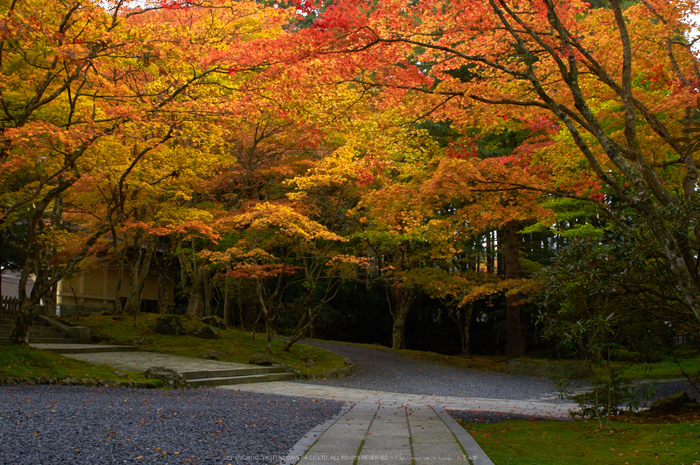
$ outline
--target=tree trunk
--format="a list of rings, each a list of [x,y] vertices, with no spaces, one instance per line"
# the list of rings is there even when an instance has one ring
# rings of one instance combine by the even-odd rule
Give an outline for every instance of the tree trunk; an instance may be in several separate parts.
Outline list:
[[[394,301],[392,306],[394,307],[392,329],[392,349],[406,349],[406,325],[407,317],[414,301],[417,296],[417,290],[396,288],[391,290],[391,293]]]
[[[510,359],[524,356],[524,348],[521,330],[520,299],[519,295],[508,295],[506,298],[506,337],[507,355]],[[517,222],[508,222],[504,228],[504,241],[505,279],[517,279],[519,275],[518,225]]]
[[[205,316],[211,316],[212,314],[211,304],[212,298],[212,287],[211,281],[209,277],[209,272],[208,267],[203,267],[202,272],[202,280],[203,300],[204,312]]]
[[[25,266],[20,275],[18,291],[20,309],[11,338],[12,342],[23,345],[28,344],[29,331],[30,331],[33,317],[32,306],[29,299],[26,294],[26,287],[30,272],[29,271],[29,266]]]
[[[271,340],[272,342],[272,321],[270,309],[266,303],[265,293],[263,287],[264,283],[257,279],[256,284],[256,293],[261,307],[261,311],[266,328],[267,343],[266,348],[268,354],[272,354]]]
[[[140,309],[141,297],[142,291],[149,273],[151,261],[156,248],[156,244],[155,239],[151,238],[145,241],[139,238],[139,240],[135,241],[135,245],[138,249],[137,258],[131,263],[130,274],[130,283],[128,295],[124,309],[124,313],[135,315],[139,313]]]
[[[228,327],[230,324],[230,313],[231,315],[230,306],[230,279],[227,275],[224,278],[224,295],[223,316],[223,320]],[[230,272],[230,265],[227,265],[227,272]]]

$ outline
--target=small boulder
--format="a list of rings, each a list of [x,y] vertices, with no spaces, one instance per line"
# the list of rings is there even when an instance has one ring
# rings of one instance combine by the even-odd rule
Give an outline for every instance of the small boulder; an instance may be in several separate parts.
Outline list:
[[[204,339],[219,339],[219,332],[217,329],[207,326],[202,325],[193,331],[193,336]]]
[[[286,373],[291,373],[293,374],[297,377],[301,377],[301,372],[298,370],[287,364],[283,364],[280,368]]]
[[[135,337],[137,338],[132,338],[130,341],[132,346],[138,347],[146,344],[147,342],[145,338],[143,337]]]
[[[351,359],[347,358],[349,357],[344,357],[343,361],[345,366],[350,366],[354,365],[354,364]]]
[[[144,376],[149,379],[159,379],[163,381],[165,385],[171,388],[185,387],[187,384],[186,380],[183,375],[173,368],[155,366],[149,368],[144,372]]]
[[[178,335],[184,333],[184,329],[181,317],[177,315],[163,315],[157,319],[154,329],[155,332],[165,335]]]
[[[230,357],[232,354],[232,352],[221,351],[211,350],[207,350],[202,354],[202,358],[212,360],[218,360],[221,358]]]
[[[688,406],[691,405],[697,404],[697,401],[693,398],[689,396],[687,392],[679,392],[674,394],[673,394],[657,400],[650,405],[649,412],[651,413],[661,415],[671,414]]]
[[[219,329],[225,329],[227,328],[226,324],[222,318],[216,315],[211,315],[213,316],[207,316],[202,318],[201,321],[206,324],[209,325],[213,326]]]
[[[272,357],[266,354],[262,353],[255,353],[250,356],[248,363],[250,364],[263,365],[269,365],[276,364],[279,362]]]

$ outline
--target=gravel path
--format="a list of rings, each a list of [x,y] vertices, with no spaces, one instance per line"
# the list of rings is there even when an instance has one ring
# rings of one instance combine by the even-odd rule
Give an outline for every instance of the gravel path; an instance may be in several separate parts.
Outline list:
[[[507,374],[463,369],[437,362],[411,359],[399,353],[380,348],[372,348],[339,343],[308,341],[302,341],[307,344],[321,347],[349,358],[358,365],[355,373],[351,377],[325,380],[308,380],[309,383],[404,393],[497,399],[520,400],[559,401],[548,378],[511,375]],[[657,384],[656,391],[656,399],[678,392],[691,390],[691,386],[686,382]],[[700,395],[695,390],[690,393],[700,400]]]
[[[416,360],[395,352],[380,348],[376,349],[339,343],[304,341],[304,343],[320,347],[349,358],[358,366],[351,377],[325,380],[308,380],[309,383],[334,385],[335,386],[414,394],[518,400],[536,400],[553,395],[551,382],[547,378],[520,376],[499,373],[462,369],[435,361]]]
[[[43,385],[39,386],[0,386],[0,464],[15,464],[161,464],[203,463],[210,464],[270,464],[285,456],[298,440],[312,428],[337,414],[343,406],[341,402],[256,394],[203,388],[176,391],[109,388],[104,389]]]

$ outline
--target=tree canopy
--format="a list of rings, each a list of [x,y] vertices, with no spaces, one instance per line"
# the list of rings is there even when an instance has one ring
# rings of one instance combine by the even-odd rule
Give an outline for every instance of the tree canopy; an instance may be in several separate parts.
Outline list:
[[[30,297],[21,293],[22,311],[14,339],[26,342],[31,306],[50,297],[58,281],[109,262],[119,264],[119,284],[130,296],[115,310],[137,313],[146,276],[177,264],[178,303],[159,296],[161,311],[182,311],[194,316],[221,312],[228,324],[265,325],[268,341],[275,330],[299,337],[320,327],[340,338],[342,323],[373,317],[395,349],[408,346],[411,319],[449,325],[460,351],[479,350],[469,331],[489,321],[498,350],[517,357],[537,341],[536,324],[555,324],[584,315],[598,298],[625,317],[649,311],[657,323],[697,334],[700,318],[698,148],[700,66],[687,19],[698,7],[691,1],[646,0],[593,5],[580,1],[362,1],[274,3],[222,0],[126,2],[4,0],[0,4],[0,236],[2,265],[21,269],[24,282],[34,273],[37,283]]]

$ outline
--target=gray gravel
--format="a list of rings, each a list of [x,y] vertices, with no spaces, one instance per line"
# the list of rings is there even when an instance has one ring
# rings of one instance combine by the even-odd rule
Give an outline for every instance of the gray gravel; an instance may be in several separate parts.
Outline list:
[[[304,382],[372,390],[429,395],[517,400],[531,400],[557,402],[561,399],[551,399],[557,394],[548,378],[522,376],[462,369],[445,363],[412,359],[399,353],[384,349],[338,343],[310,341],[302,341],[307,344],[317,346],[350,358],[358,367],[351,377],[325,380],[309,380]],[[656,399],[681,391],[688,391],[700,401],[700,395],[686,382],[656,384]]]
[[[346,344],[310,341],[303,341],[304,343],[320,347],[349,358],[357,365],[356,371],[350,377],[325,380],[309,380],[304,382],[353,388],[415,394],[517,400],[532,400],[552,394],[552,384],[548,378],[521,376],[473,370],[466,370],[444,363],[412,359],[399,353],[380,348],[371,348]]]
[[[340,402],[202,388],[172,391],[113,388],[98,389],[79,387],[38,385],[34,386],[0,386],[0,464],[167,464],[195,463],[218,464],[270,464],[285,456],[298,440],[311,429],[337,414],[344,405]]]

